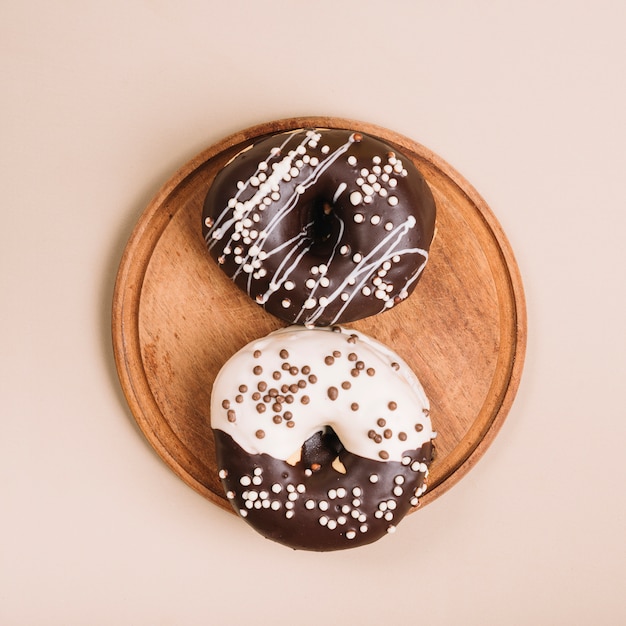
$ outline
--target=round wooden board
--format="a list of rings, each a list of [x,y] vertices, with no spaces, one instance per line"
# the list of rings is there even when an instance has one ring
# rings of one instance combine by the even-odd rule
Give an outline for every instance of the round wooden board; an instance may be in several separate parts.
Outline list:
[[[422,506],[436,498],[458,481],[487,449],[507,415],[520,381],[526,342],[526,317],[522,283],[513,253],[493,213],[471,185],[444,161],[416,142],[383,128],[350,120],[322,117],[285,119],[257,126],[231,136],[198,155],[169,180],[146,209],[132,233],[121,261],[114,294],[112,323],[114,352],[121,384],[133,414],[148,441],[178,476],[208,499],[226,510],[232,510],[224,495],[215,464],[213,439],[209,423],[210,394],[215,376],[227,359],[245,344],[284,325],[242,294],[209,257],[201,233],[202,204],[211,181],[223,165],[247,143],[273,132],[304,127],[349,128],[378,136],[412,158],[430,185],[437,204],[437,232],[427,268],[414,294],[405,302],[386,313],[349,325],[382,341],[401,355],[418,375],[430,399],[433,424],[438,433],[428,490],[420,501]]]

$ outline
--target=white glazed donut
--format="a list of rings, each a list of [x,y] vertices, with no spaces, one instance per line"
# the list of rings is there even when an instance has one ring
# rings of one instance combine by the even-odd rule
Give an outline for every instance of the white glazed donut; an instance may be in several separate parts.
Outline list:
[[[233,508],[262,535],[295,548],[323,551],[352,547],[372,542],[394,529],[403,516],[414,506],[425,489],[424,482],[432,456],[433,432],[429,415],[429,402],[419,381],[405,362],[387,347],[362,333],[336,327],[309,329],[291,326],[248,344],[226,363],[217,376],[212,390],[211,417],[220,477]]]

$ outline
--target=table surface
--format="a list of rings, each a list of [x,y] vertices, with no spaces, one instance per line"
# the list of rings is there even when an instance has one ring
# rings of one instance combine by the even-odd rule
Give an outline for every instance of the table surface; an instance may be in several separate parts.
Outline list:
[[[559,2],[400,2],[348,1],[227,3],[164,0],[88,3],[5,0],[0,7],[0,175],[3,227],[0,232],[0,502],[0,624],[167,624],[367,624],[623,624],[626,620],[626,522],[625,467],[626,289],[622,242],[626,226],[626,85],[626,44],[623,37],[626,4],[618,0]],[[427,146],[467,178],[488,203],[508,236],[525,284],[528,318],[526,365],[517,397],[500,433],[475,467],[447,493],[405,520],[396,533],[368,547],[329,554],[294,552],[266,540],[191,489],[164,464],[138,429],[119,386],[111,342],[111,305],[116,271],[134,224],[163,183],[194,155],[235,131],[270,120],[303,115],[328,115],[366,121],[394,130]]]

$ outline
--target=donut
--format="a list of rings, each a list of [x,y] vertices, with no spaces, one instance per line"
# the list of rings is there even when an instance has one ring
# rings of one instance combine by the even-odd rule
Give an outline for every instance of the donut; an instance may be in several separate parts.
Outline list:
[[[383,344],[359,332],[338,327],[315,327],[289,326],[248,344],[227,361],[214,380],[211,398],[211,426],[215,442],[218,472],[227,498],[235,511],[262,536],[298,550],[331,551],[369,544],[394,531],[406,513],[418,505],[433,454],[433,432],[429,414],[429,402],[416,375],[400,357]]]
[[[386,311],[411,295],[426,265],[435,225],[435,203],[429,187],[411,159],[378,138],[356,131],[316,128],[277,133],[245,147],[218,172],[205,197],[203,211],[203,234],[210,254],[228,276],[256,302],[273,315],[291,324],[324,326],[351,322]]]

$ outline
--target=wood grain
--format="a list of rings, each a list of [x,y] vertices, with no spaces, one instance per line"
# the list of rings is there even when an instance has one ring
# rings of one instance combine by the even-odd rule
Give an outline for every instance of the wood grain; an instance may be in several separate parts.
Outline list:
[[[350,128],[378,136],[411,157],[430,185],[437,204],[437,231],[428,266],[415,292],[406,302],[386,313],[350,325],[391,346],[410,364],[424,385],[432,406],[431,416],[437,432],[437,455],[431,469],[428,490],[420,502],[422,506],[438,497],[458,481],[485,452],[508,413],[519,384],[526,346],[526,313],[521,279],[510,245],[492,212],[472,186],[448,164],[420,144],[386,129],[357,121],[323,117],[285,119],[249,128],[227,138],[195,157],[169,180],[145,210],[134,229],[121,260],[114,294],[112,327],[115,358],[121,385],[133,414],[148,441],[177,475],[202,495],[226,510],[232,510],[222,491],[215,464],[209,412],[212,382],[225,361],[248,342],[284,325],[255,304],[223,275],[207,254],[201,234],[202,200],[216,172],[248,142],[276,131],[305,127]]]

